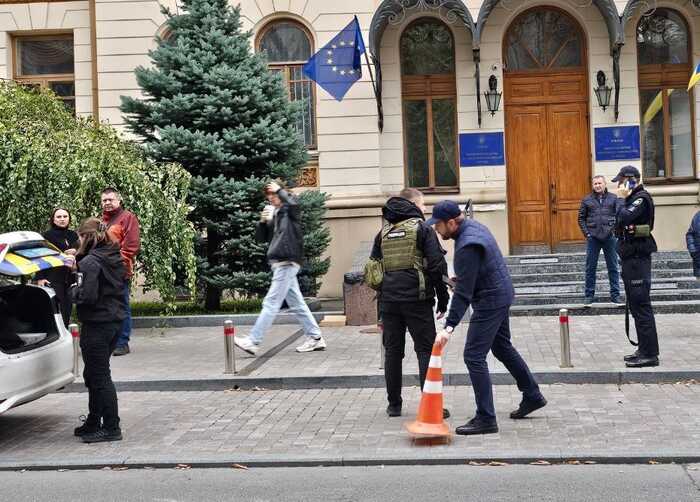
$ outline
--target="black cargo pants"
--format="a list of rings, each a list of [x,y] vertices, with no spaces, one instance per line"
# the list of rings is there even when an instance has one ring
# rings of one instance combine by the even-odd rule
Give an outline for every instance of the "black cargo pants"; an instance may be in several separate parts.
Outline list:
[[[433,344],[436,337],[436,331],[433,310],[433,300],[418,302],[380,302],[380,316],[383,323],[383,343],[385,350],[385,377],[389,404],[393,406],[400,406],[402,402],[401,394],[402,384],[402,361],[404,357],[405,341],[405,335],[407,328],[412,338],[418,361],[421,390],[425,381]]]
[[[622,259],[622,275],[629,308],[634,320],[639,343],[638,349],[641,356],[652,357],[659,355],[658,338],[650,296],[651,282],[651,256],[633,256]]]

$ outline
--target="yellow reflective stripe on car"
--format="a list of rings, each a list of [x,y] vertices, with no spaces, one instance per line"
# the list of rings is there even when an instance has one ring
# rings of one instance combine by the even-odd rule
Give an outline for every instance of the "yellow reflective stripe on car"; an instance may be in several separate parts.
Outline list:
[[[20,274],[25,275],[29,275],[34,273],[40,270],[40,267],[35,263],[27,259],[9,252],[5,257],[5,261],[14,266],[18,270]]]
[[[55,256],[46,256],[41,258],[41,260],[47,262],[49,266],[50,267],[45,267],[47,268],[64,266],[65,264],[63,260]]]

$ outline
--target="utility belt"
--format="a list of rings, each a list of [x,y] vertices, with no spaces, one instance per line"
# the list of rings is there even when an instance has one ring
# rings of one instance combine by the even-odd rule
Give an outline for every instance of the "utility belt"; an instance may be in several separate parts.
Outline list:
[[[625,240],[630,239],[647,238],[651,236],[651,226],[647,224],[641,224],[633,225],[628,225],[623,228],[623,236]]]

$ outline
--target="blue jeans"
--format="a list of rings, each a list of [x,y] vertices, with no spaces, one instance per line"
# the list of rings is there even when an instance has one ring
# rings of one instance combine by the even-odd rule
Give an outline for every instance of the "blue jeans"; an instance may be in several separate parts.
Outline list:
[[[492,420],[496,419],[493,397],[492,384],[486,358],[489,351],[503,364],[515,380],[518,388],[523,394],[524,398],[531,400],[539,400],[543,398],[539,388],[528,366],[511,342],[511,337],[509,325],[509,306],[498,309],[490,310],[481,310],[475,309],[470,320],[464,352],[464,358],[472,385],[476,403],[476,416],[483,419]]]
[[[122,323],[120,332],[119,337],[116,344],[117,347],[122,347],[128,345],[132,329],[132,320],[130,304],[130,281],[126,281],[124,291],[124,297],[126,305],[126,317]]]
[[[305,335],[317,339],[321,337],[321,331],[302,295],[297,278],[300,266],[293,263],[274,267],[272,283],[264,299],[261,312],[250,334],[250,340],[256,344],[260,344],[266,331],[270,328],[284,301],[288,304],[289,312],[294,314],[302,325]]]
[[[606,262],[610,284],[610,295],[612,299],[620,296],[620,272],[619,259],[617,253],[617,238],[612,235],[603,241],[593,237],[587,239],[586,273],[585,292],[585,298],[595,298],[596,273],[599,256],[601,250],[603,251]]]

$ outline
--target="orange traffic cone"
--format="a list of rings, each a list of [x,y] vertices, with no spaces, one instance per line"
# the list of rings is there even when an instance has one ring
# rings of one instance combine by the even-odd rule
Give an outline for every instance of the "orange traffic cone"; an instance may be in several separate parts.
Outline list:
[[[415,438],[447,438],[451,437],[451,432],[449,427],[443,418],[443,401],[442,388],[443,384],[442,375],[442,358],[441,356],[442,348],[434,343],[431,356],[417,416],[417,420],[406,424],[407,431]]]

